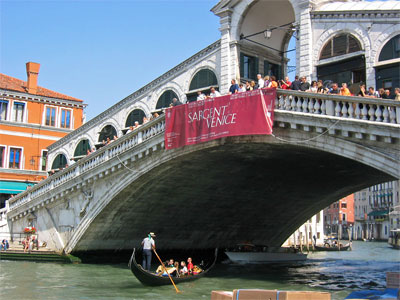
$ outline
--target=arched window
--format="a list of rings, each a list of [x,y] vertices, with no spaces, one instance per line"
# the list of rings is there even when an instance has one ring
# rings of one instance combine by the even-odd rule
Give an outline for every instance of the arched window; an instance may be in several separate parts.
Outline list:
[[[387,42],[382,49],[379,56],[379,61],[383,61],[398,58],[400,58],[400,34],[399,34]]]
[[[160,96],[157,102],[156,109],[164,108],[169,106],[172,102],[172,99],[175,98],[179,99],[175,92],[171,90],[167,90]]]
[[[196,73],[191,82],[189,87],[189,91],[187,95],[187,98],[188,102],[196,101],[197,99],[197,92],[201,92],[209,95],[209,91],[211,87],[217,87],[218,85],[217,78],[214,72],[208,69],[202,69]]]
[[[102,129],[100,133],[98,142],[106,141],[108,137],[111,141],[113,139],[114,135],[117,136],[117,132],[115,128],[109,124]]]
[[[342,55],[355,52],[362,50],[359,41],[355,37],[350,34],[345,33],[343,34],[339,34],[334,37],[326,43],[321,52],[320,59],[324,59]]]
[[[400,62],[398,62],[398,58],[400,58],[400,34],[394,37],[387,42],[382,49],[379,55],[379,65],[375,67],[376,89],[383,88],[390,91],[390,98],[394,98],[394,88],[400,86]]]
[[[91,148],[89,141],[90,140],[84,139],[86,140],[81,140],[78,144],[74,152],[74,157],[84,156],[87,155],[87,150],[90,150]]]
[[[193,78],[190,84],[189,90],[191,91],[200,89],[205,88],[209,88],[213,86],[217,86],[218,84],[216,76],[213,71],[212,71],[208,69],[203,69],[199,71],[198,71]]]
[[[58,155],[57,155],[52,164],[52,165],[51,169],[55,170],[57,169],[61,169],[65,167],[67,163],[67,160],[65,156],[66,155],[60,154]]]
[[[125,124],[125,127],[133,126],[135,122],[136,121],[138,121],[140,125],[141,124],[143,123],[143,117],[145,117],[145,113],[140,109],[135,109],[129,114]]]

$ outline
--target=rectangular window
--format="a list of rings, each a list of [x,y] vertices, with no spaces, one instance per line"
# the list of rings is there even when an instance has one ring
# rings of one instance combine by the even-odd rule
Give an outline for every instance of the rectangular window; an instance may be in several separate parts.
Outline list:
[[[0,146],[0,168],[4,168],[5,166],[4,160],[5,158],[5,148],[4,146]]]
[[[246,55],[242,53],[240,55],[240,74],[242,78],[251,79],[256,79],[256,76],[258,72],[258,58]]]
[[[50,126],[55,126],[56,112],[56,108],[52,107],[47,107],[46,110],[46,116],[45,125]]]
[[[23,122],[24,120],[23,121],[25,107],[25,103],[18,102],[14,102],[13,107],[12,120],[16,122]]]
[[[4,100],[0,100],[0,120],[7,120],[8,103],[8,101]]]
[[[21,165],[21,153],[22,153],[21,149],[17,148],[10,148],[9,163],[9,168],[18,169],[20,169]]]
[[[69,110],[62,109],[61,114],[61,128],[70,128],[71,111]]]
[[[320,216],[321,218],[321,212],[320,212],[316,214],[316,223],[320,223],[321,219]]]
[[[341,203],[341,208],[347,208],[347,203]]]
[[[47,155],[48,151],[46,150],[42,150],[41,163],[41,171],[46,171],[47,159]]]

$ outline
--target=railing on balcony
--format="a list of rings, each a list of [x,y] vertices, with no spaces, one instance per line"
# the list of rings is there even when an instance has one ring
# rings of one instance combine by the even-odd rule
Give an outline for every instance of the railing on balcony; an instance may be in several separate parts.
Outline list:
[[[352,97],[328,94],[323,94],[303,92],[288,90],[278,90],[275,105],[275,109],[279,110],[300,112],[310,114],[324,115],[370,121],[396,124],[400,124],[400,102],[398,101],[374,98]]]
[[[338,117],[383,123],[400,124],[400,101],[357,97],[350,97],[335,95],[330,95],[278,89],[275,104],[275,109],[277,113],[286,111],[289,112],[298,112],[303,114]],[[13,210],[27,202],[34,199],[67,182],[79,175],[83,174],[104,163],[118,155],[146,141],[155,135],[164,132],[165,126],[165,116],[161,115],[160,117],[145,124],[108,145],[91,154],[65,169],[49,177],[26,191],[19,194],[8,200],[9,204],[9,210]]]

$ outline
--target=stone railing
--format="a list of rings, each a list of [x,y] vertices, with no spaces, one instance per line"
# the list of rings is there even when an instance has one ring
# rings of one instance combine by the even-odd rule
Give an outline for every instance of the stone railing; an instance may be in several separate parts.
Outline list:
[[[103,147],[91,154],[83,158],[76,163],[61,171],[51,176],[29,189],[8,200],[9,210],[11,211],[28,202],[46,193],[48,193],[54,189],[84,173],[88,172],[98,166],[112,159],[118,155],[131,149],[140,144],[145,142],[154,136],[164,132],[165,126],[165,116],[163,115],[143,125],[137,129],[112,142],[112,143]]]
[[[328,116],[350,119],[362,120],[381,123],[400,124],[400,101],[358,97],[348,97],[344,96],[320,94],[278,89],[275,104],[275,109],[277,113],[282,112],[290,112],[313,115]],[[165,116],[163,115],[148,123],[143,125],[138,129],[124,136],[80,160],[76,163],[44,180],[26,191],[8,200],[10,211],[58,187],[82,174],[89,172],[98,166],[103,164],[120,154],[129,150],[145,142],[154,136],[164,132],[165,128]]]
[[[322,94],[285,90],[278,90],[275,105],[275,110],[291,111],[312,114],[332,116],[353,119],[387,123],[400,124],[400,101],[372,98],[356,97],[352,97],[328,94]]]

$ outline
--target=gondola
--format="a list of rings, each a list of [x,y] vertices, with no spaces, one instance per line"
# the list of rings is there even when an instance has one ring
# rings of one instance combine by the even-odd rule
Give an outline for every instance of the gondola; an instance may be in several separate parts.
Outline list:
[[[171,280],[167,275],[166,277],[157,275],[154,273],[149,272],[143,269],[141,265],[137,263],[136,258],[135,252],[136,252],[134,247],[133,252],[128,265],[131,269],[132,272],[141,283],[145,285],[152,286],[171,285]],[[202,272],[198,274],[194,275],[189,275],[177,277],[172,277],[175,284],[192,281],[204,277],[211,268],[215,265],[217,257],[217,250],[216,248],[213,261],[209,264],[204,267]]]
[[[348,244],[339,247],[337,246],[318,246],[316,245],[314,246],[316,251],[346,251],[352,248],[349,247],[351,246],[349,242]]]

